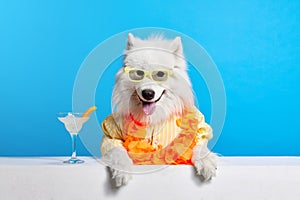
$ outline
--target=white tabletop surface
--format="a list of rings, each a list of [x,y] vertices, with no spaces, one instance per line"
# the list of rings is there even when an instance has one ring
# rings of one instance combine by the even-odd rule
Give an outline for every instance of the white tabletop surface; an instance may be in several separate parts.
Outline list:
[[[83,164],[75,165],[67,165],[61,163],[68,157],[0,157],[0,200],[13,200],[17,199],[24,200],[78,200],[128,199],[133,200],[176,199],[194,199],[217,200],[228,199],[232,200],[236,199],[243,200],[266,199],[275,200],[279,199],[294,200],[300,199],[300,157],[220,157],[218,166],[217,177],[206,183],[202,182],[196,175],[192,166],[161,166],[160,170],[154,170],[158,166],[136,166],[134,170],[140,170],[141,173],[134,174],[132,180],[124,187],[117,189],[112,186],[110,173],[105,166],[96,160],[90,157],[79,157],[87,162]]]

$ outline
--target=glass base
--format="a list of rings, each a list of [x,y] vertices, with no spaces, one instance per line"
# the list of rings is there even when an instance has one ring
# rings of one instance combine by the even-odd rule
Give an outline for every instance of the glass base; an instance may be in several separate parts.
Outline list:
[[[63,161],[63,163],[68,164],[79,164],[84,163],[84,161],[77,158],[70,158],[69,160]]]

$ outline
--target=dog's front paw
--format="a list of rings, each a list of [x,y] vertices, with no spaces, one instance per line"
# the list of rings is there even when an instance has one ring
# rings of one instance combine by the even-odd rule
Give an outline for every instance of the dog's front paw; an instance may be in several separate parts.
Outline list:
[[[216,176],[217,162],[216,163],[217,157],[218,156],[214,153],[210,152],[206,146],[205,147],[201,146],[197,146],[194,148],[194,152],[192,160],[193,163],[195,168],[196,168],[197,174],[203,176],[204,180],[206,181],[211,179],[211,178]]]
[[[131,174],[133,163],[131,159],[129,157],[126,150],[121,147],[116,147],[111,150],[106,154],[104,155],[102,159],[105,164],[109,167],[112,173],[112,179],[114,179],[116,188],[117,187],[119,187],[123,185],[126,185],[132,177]]]
[[[116,180],[115,181],[115,185],[116,187],[120,187],[127,184],[132,177],[129,173],[122,171],[112,168],[110,168],[112,173],[112,179]]]

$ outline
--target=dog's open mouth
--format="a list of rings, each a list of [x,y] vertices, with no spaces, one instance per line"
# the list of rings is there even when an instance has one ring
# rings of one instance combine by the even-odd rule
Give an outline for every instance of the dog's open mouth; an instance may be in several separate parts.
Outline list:
[[[142,108],[143,112],[147,115],[152,115],[154,113],[156,106],[156,104],[161,98],[165,92],[166,91],[163,91],[160,97],[156,100],[152,102],[142,100],[139,96],[140,95],[136,95],[140,98],[139,99],[142,103]]]

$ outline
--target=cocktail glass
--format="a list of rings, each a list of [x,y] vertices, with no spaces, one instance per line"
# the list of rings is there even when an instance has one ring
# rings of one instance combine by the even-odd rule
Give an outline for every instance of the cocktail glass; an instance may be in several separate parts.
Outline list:
[[[89,118],[90,117],[82,117],[82,113],[66,112],[62,112],[57,114],[58,119],[63,123],[64,123],[65,127],[69,133],[71,137],[72,141],[72,154],[71,158],[65,161],[63,161],[63,163],[72,164],[77,164],[84,163],[84,161],[77,158],[76,151],[76,143],[77,137],[83,125]]]

